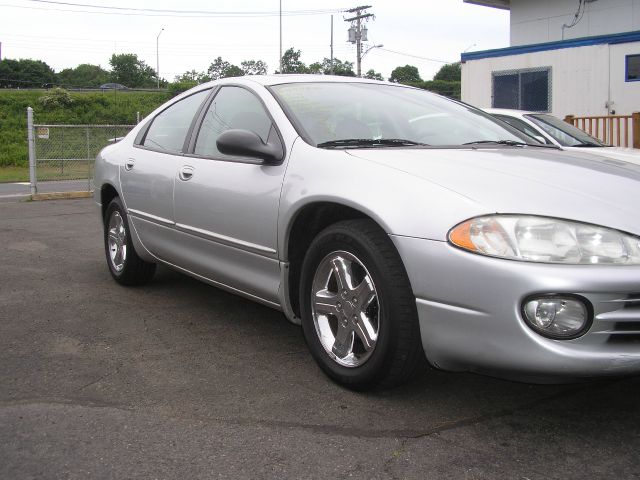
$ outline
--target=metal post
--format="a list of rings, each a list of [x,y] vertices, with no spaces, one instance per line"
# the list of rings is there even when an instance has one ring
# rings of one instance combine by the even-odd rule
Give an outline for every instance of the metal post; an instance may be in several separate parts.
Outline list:
[[[159,61],[159,38],[164,28],[162,28],[158,34],[157,37],[156,47],[157,61],[157,67],[156,71],[157,81],[157,88],[158,90],[160,86],[160,82]]]
[[[27,118],[28,140],[29,169],[30,179],[30,193],[33,195],[37,193],[36,174],[35,142],[34,141],[33,113],[33,109],[29,107],[27,109]]]
[[[90,193],[91,189],[91,158],[90,143],[90,139],[89,126],[85,127],[86,135],[87,158],[87,162],[88,190]]]
[[[279,40],[279,60],[280,68],[279,73],[282,74],[283,72],[283,67],[282,40],[282,0],[280,0],[279,5],[279,35],[280,39]]]
[[[139,124],[140,122],[140,113],[138,110],[136,113],[136,124]]]

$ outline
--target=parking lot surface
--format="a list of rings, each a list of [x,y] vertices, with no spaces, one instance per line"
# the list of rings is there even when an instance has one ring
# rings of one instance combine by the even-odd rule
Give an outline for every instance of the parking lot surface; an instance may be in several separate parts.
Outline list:
[[[0,203],[0,479],[203,478],[302,478],[531,479],[640,478],[640,378],[561,386],[534,386],[473,375],[427,371],[410,385],[386,392],[354,393],[336,386],[321,373],[307,352],[299,327],[289,324],[280,313],[203,284],[162,267],[152,283],[142,288],[124,288],[113,282],[104,263],[101,228],[92,199],[63,201]]]

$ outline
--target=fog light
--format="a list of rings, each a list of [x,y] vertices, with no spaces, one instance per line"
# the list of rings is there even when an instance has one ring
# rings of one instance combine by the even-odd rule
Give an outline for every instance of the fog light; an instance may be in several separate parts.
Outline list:
[[[528,298],[523,305],[523,313],[527,324],[535,331],[544,336],[555,339],[571,339],[579,337],[587,331],[590,326],[592,320],[591,307],[588,301],[577,296],[545,295]]]

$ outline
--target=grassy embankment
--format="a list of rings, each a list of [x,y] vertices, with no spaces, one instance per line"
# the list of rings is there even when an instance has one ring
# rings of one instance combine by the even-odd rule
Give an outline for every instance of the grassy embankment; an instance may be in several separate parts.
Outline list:
[[[69,94],[72,103],[64,106],[42,106],[40,99],[47,94],[47,90],[10,90],[0,89],[0,182],[28,180],[28,154],[26,120],[26,110],[29,105],[34,109],[34,123],[42,124],[135,124],[137,111],[144,117],[169,98],[169,94],[162,92],[73,92]],[[38,174],[47,174],[41,168]],[[60,178],[58,173],[55,178]]]

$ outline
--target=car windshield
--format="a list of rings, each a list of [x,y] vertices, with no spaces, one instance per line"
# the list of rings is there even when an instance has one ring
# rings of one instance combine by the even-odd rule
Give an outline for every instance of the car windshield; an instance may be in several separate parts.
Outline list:
[[[525,116],[537,125],[563,146],[594,147],[598,147],[607,146],[599,140],[589,135],[585,132],[566,122],[558,118],[551,115],[541,114],[529,114]]]
[[[499,144],[509,146],[533,143],[532,139],[475,108],[437,96],[426,91],[408,87],[368,83],[305,82],[275,85],[270,89],[283,106],[302,137],[312,145],[329,148],[406,147],[478,145],[487,144]]]

